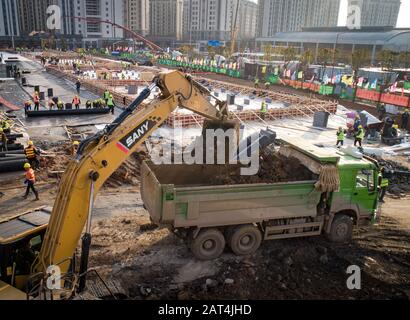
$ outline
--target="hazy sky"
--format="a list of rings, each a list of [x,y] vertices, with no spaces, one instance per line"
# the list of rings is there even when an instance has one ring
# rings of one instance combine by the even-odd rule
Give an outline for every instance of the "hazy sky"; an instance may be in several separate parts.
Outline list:
[[[400,11],[398,19],[397,27],[401,28],[406,27],[410,27],[410,18],[409,20],[410,12],[410,0],[402,0],[401,8]],[[339,16],[339,25],[342,26],[346,24],[347,14],[347,0],[341,0],[341,6]],[[250,0],[257,3],[259,1],[257,0]]]

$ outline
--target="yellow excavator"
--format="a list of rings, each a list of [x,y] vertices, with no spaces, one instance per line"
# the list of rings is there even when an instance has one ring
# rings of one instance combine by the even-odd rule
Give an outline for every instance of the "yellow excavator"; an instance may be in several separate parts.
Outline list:
[[[84,290],[88,264],[88,258],[91,241],[91,214],[95,197],[104,183],[111,175],[167,118],[178,106],[188,109],[208,119],[204,125],[204,129],[208,124],[214,128],[220,124],[221,128],[238,128],[237,122],[230,120],[226,103],[212,96],[209,90],[186,75],[178,71],[163,72],[156,77],[148,88],[144,89],[131,105],[103,130],[81,142],[76,155],[70,162],[61,180],[53,208],[41,208],[37,211],[20,214],[0,223],[0,299],[24,299],[36,297],[64,299],[72,298],[75,293]],[[148,98],[155,87],[160,88],[160,94],[150,102],[143,106],[143,101]],[[81,237],[81,256],[79,269],[75,265],[75,253]],[[55,284],[62,284],[61,289]]]

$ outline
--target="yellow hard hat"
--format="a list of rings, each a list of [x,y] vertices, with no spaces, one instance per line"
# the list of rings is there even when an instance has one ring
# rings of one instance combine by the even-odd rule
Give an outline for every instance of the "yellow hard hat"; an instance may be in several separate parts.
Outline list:
[[[3,128],[0,128],[0,133],[3,133]]]
[[[24,169],[28,169],[32,167],[31,166],[29,163],[25,163],[24,165]]]
[[[76,146],[78,146],[80,144],[79,141],[73,141],[73,145]]]
[[[28,145],[31,146],[33,145],[33,141],[28,141]]]
[[[360,129],[363,129],[363,126],[361,125],[360,124],[358,128]]]
[[[400,127],[396,124],[392,126],[394,127],[392,128],[398,129]]]

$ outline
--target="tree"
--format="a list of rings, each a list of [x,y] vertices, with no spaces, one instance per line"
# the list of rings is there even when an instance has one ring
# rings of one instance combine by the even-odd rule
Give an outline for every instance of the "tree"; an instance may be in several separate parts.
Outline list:
[[[213,59],[213,55],[214,56],[216,52],[215,47],[211,46],[208,45],[207,48],[208,56],[212,57]]]
[[[318,54],[317,59],[319,63],[326,67],[328,64],[332,62],[333,58],[333,52],[332,54],[333,49],[327,48],[321,48],[318,50]]]
[[[407,68],[409,66],[410,62],[410,51],[405,51],[407,52],[401,52],[398,57],[398,61],[400,65],[401,65],[405,68]]]
[[[301,63],[304,67],[305,66],[309,65],[313,63],[314,57],[313,52],[309,49],[303,52],[301,56]]]
[[[182,53],[190,55],[191,54],[193,50],[193,46],[191,45],[184,45],[180,47],[179,50]]]
[[[264,58],[265,61],[270,61],[272,60],[272,56],[273,50],[272,45],[269,43],[263,46]]]
[[[357,76],[357,74],[358,70],[366,65],[370,64],[370,51],[366,49],[358,49],[353,52],[351,56],[351,62],[352,68],[354,71]]]
[[[392,68],[394,60],[394,52],[390,50],[386,49],[385,49],[377,53],[377,59],[379,62],[382,68],[382,70],[389,70]]]
[[[282,49],[282,54],[284,58],[285,64],[286,64],[290,61],[295,60],[296,56],[297,53],[295,48],[293,47],[287,47]]]
[[[61,50],[63,51],[67,51],[68,46],[67,43],[66,39],[65,38],[61,38]]]

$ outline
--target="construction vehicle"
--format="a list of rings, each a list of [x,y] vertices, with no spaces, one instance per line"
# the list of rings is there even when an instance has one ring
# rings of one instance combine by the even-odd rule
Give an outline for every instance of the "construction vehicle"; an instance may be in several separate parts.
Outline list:
[[[61,180],[49,221],[47,221],[48,213],[42,210],[17,216],[0,223],[0,297],[4,299],[27,297],[20,290],[28,291],[28,296],[36,296],[45,291],[55,298],[71,298],[75,290],[83,291],[85,285],[85,278],[88,268],[88,257],[91,240],[91,214],[95,196],[105,182],[111,175],[167,118],[179,105],[209,119],[209,125],[235,128],[239,127],[238,122],[228,120],[227,104],[214,97],[208,100],[212,93],[188,76],[177,71],[163,72],[154,79],[153,83],[141,93],[131,105],[116,119],[102,131],[82,141],[78,149],[75,159],[71,160]],[[65,283],[61,291],[50,291],[47,281],[57,268],[61,276],[55,281]],[[80,268],[78,277],[73,257],[85,225],[86,229],[82,238]],[[141,105],[156,86],[162,93],[145,106]],[[206,121],[204,127],[208,126]]]
[[[143,163],[141,174],[141,193],[145,208],[149,211],[153,223],[167,226],[177,235],[185,240],[196,257],[203,260],[215,259],[223,252],[226,244],[238,255],[246,255],[255,252],[263,240],[314,236],[324,234],[332,241],[343,242],[350,240],[353,227],[368,225],[376,219],[378,207],[378,181],[379,167],[377,162],[371,158],[334,148],[326,149],[288,138],[281,141],[281,147],[276,152],[284,157],[296,159],[311,172],[310,180],[273,183],[231,184],[215,185],[209,182],[227,171],[226,165],[219,166],[195,165],[155,165],[150,162]]]

